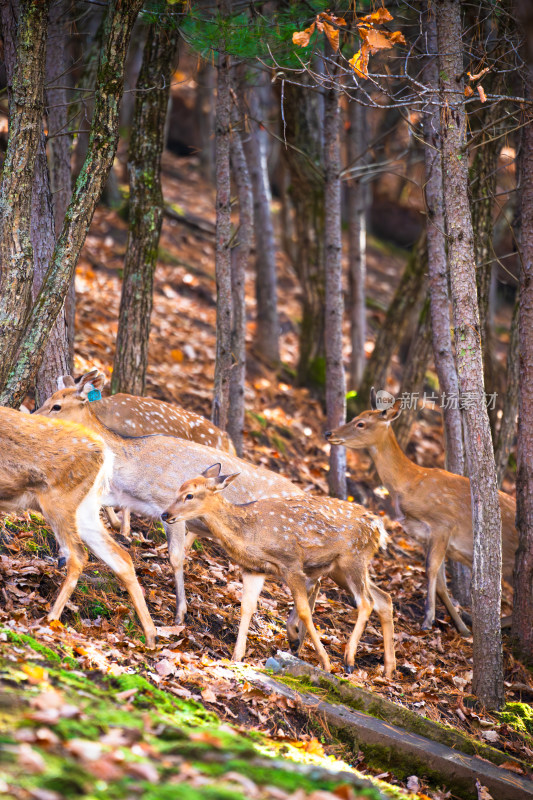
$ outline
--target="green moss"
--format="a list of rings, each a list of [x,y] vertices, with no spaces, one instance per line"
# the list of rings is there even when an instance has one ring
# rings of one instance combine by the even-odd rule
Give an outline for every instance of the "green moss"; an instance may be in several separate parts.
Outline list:
[[[515,731],[523,736],[528,741],[533,745],[533,708],[528,704],[517,702],[512,702],[506,704],[502,712],[497,714],[499,721],[506,724]]]

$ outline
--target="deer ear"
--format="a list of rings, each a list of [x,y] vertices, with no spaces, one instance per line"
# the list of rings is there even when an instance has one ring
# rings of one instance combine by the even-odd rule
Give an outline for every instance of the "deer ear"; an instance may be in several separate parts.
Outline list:
[[[227,475],[220,475],[216,480],[216,486],[214,490],[215,492],[219,492],[223,490],[233,482],[240,474],[239,472],[233,474]]]
[[[387,422],[391,422],[397,419],[400,415],[402,411],[401,403],[401,399],[397,399],[391,407],[386,409],[381,412],[381,417],[385,419]]]
[[[90,391],[98,390],[100,393],[105,384],[105,375],[98,370],[98,368],[84,374],[77,383],[77,394],[86,399]]]
[[[202,472],[202,476],[208,479],[212,478],[213,479],[217,478],[220,474],[221,470],[221,463],[215,463]]]
[[[75,383],[74,378],[70,375],[67,375],[58,377],[57,382],[57,386],[58,390],[62,390],[62,389],[74,387]]]
[[[370,403],[372,411],[377,409],[377,401],[376,392],[374,387],[371,387],[370,394]]]

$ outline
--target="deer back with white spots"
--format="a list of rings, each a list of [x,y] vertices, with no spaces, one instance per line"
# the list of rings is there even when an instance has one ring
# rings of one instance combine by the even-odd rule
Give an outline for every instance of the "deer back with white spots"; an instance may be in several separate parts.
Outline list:
[[[104,384],[104,376],[95,370],[83,376],[75,386],[68,386],[55,392],[36,413],[54,418],[66,419],[80,423],[97,432],[114,453],[114,465],[110,490],[102,499],[103,505],[123,507],[151,518],[159,518],[173,500],[181,484],[192,475],[198,474],[216,459],[222,463],[225,470],[241,473],[241,481],[229,490],[229,497],[236,502],[247,502],[269,496],[289,497],[303,494],[301,489],[282,476],[211,447],[165,434],[154,434],[133,438],[123,438],[102,423],[95,412],[99,402],[92,402],[88,399],[92,392],[101,390]],[[170,560],[174,573],[177,600],[176,621],[182,622],[187,608],[183,578],[183,565],[185,553],[197,535],[206,535],[207,530],[198,520],[190,525],[187,537],[183,521],[166,527]]]

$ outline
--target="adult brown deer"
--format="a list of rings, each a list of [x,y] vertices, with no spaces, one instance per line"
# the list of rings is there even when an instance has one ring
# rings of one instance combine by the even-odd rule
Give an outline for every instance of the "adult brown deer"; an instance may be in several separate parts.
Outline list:
[[[470,486],[469,479],[441,469],[421,467],[410,460],[402,451],[390,424],[402,413],[399,399],[390,407],[380,411],[376,406],[376,394],[371,390],[371,410],[365,411],[348,423],[324,435],[331,444],[343,445],[350,449],[366,449],[370,452],[382,482],[395,501],[403,525],[412,536],[423,541],[426,546],[427,597],[422,628],[429,629],[434,623],[436,592],[444,603],[458,631],[467,637],[470,632],[460,617],[447,591],[444,568],[444,560],[446,556],[472,567],[473,541]],[[515,500],[499,491],[502,520],[502,570],[504,579],[511,582],[518,539],[515,524]]]
[[[182,407],[151,398],[120,393],[109,397],[101,397],[101,391],[104,387],[106,379],[102,372],[97,371],[99,387],[95,392],[96,399],[91,407],[97,419],[110,430],[123,437],[136,437],[159,433],[165,434],[211,446],[225,452],[235,454],[235,449],[228,434],[203,417]],[[122,525],[113,510],[108,508],[107,513],[113,529],[120,530],[127,539],[130,532],[130,510],[123,509]],[[58,378],[58,389],[75,388],[77,383],[71,375]],[[93,370],[82,376],[78,381],[84,380],[90,375],[94,384],[95,374]]]
[[[324,669],[330,671],[329,659],[313,624],[308,592],[324,576],[328,575],[351,596],[358,609],[357,620],[345,651],[344,662],[346,672],[353,672],[357,646],[373,607],[378,612],[383,632],[385,675],[391,678],[395,668],[392,605],[390,596],[372,583],[368,575],[368,566],[379,545],[384,545],[386,535],[382,522],[361,506],[325,497],[267,498],[243,505],[235,505],[219,493],[238,479],[239,473],[221,476],[221,464],[215,464],[197,477],[186,481],[162,518],[171,523],[201,517],[213,535],[223,546],[231,559],[257,578],[252,594],[243,593],[239,632],[233,659],[240,660],[244,654],[250,619],[255,610],[265,576],[269,575],[284,581],[292,593],[297,614],[307,630]],[[290,646],[298,651],[300,638],[295,618],[287,626]]]
[[[147,647],[155,646],[155,628],[149,613],[129,555],[105,530],[99,518],[102,497],[106,494],[113,468],[113,454],[98,435],[80,425],[62,421],[53,421],[0,407],[0,511],[11,511],[33,509],[42,513],[52,528],[59,545],[61,557],[66,561],[67,575],[48,616],[49,620],[58,620],[76,585],[88,558],[83,543],[98,557],[108,565],[127,588],[144,630]]]
[[[103,505],[124,507],[153,519],[158,519],[174,499],[181,484],[191,475],[197,474],[216,458],[221,461],[225,470],[242,473],[239,485],[230,488],[230,498],[239,502],[245,502],[272,495],[286,496],[303,495],[302,490],[282,476],[233,456],[198,443],[160,434],[131,438],[120,437],[100,422],[93,409],[99,403],[88,400],[92,392],[101,390],[105,379],[96,370],[85,375],[74,387],[67,387],[54,393],[36,413],[54,418],[68,419],[84,425],[99,434],[115,455],[109,492],[102,497]],[[166,527],[170,562],[174,572],[177,599],[176,622],[182,622],[187,608],[183,578],[183,564],[186,551],[197,535],[205,535],[207,529],[197,522],[187,537],[183,521]],[[244,582],[252,579],[244,576]]]

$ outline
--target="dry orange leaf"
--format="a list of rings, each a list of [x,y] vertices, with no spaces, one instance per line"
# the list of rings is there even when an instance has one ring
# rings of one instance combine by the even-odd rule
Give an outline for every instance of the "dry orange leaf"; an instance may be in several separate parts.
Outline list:
[[[52,620],[49,622],[49,626],[52,630],[57,631],[61,630],[65,628],[64,624],[59,620]]]
[[[381,24],[388,21],[392,21],[393,17],[387,9],[382,7],[361,19],[362,21],[375,24]]]
[[[179,349],[174,349],[170,351],[170,355],[173,361],[175,361],[179,363],[183,362],[184,358],[183,352]]]
[[[487,101],[487,98],[483,88],[480,84],[479,86],[478,84],[477,89],[481,102],[484,103]]]
[[[368,78],[368,63],[370,52],[368,46],[364,45],[349,61],[349,63],[358,77],[364,78]]]
[[[474,91],[470,86],[466,85],[464,91],[465,97],[471,97],[474,93]]]
[[[293,33],[292,41],[295,44],[302,47],[306,47],[309,43],[311,37],[315,30],[316,22],[315,20],[308,28],[303,31]]]
[[[22,671],[27,675],[28,679],[31,684],[37,684],[42,682],[47,678],[47,674],[45,670],[40,666],[32,664],[27,663],[22,665]]]

